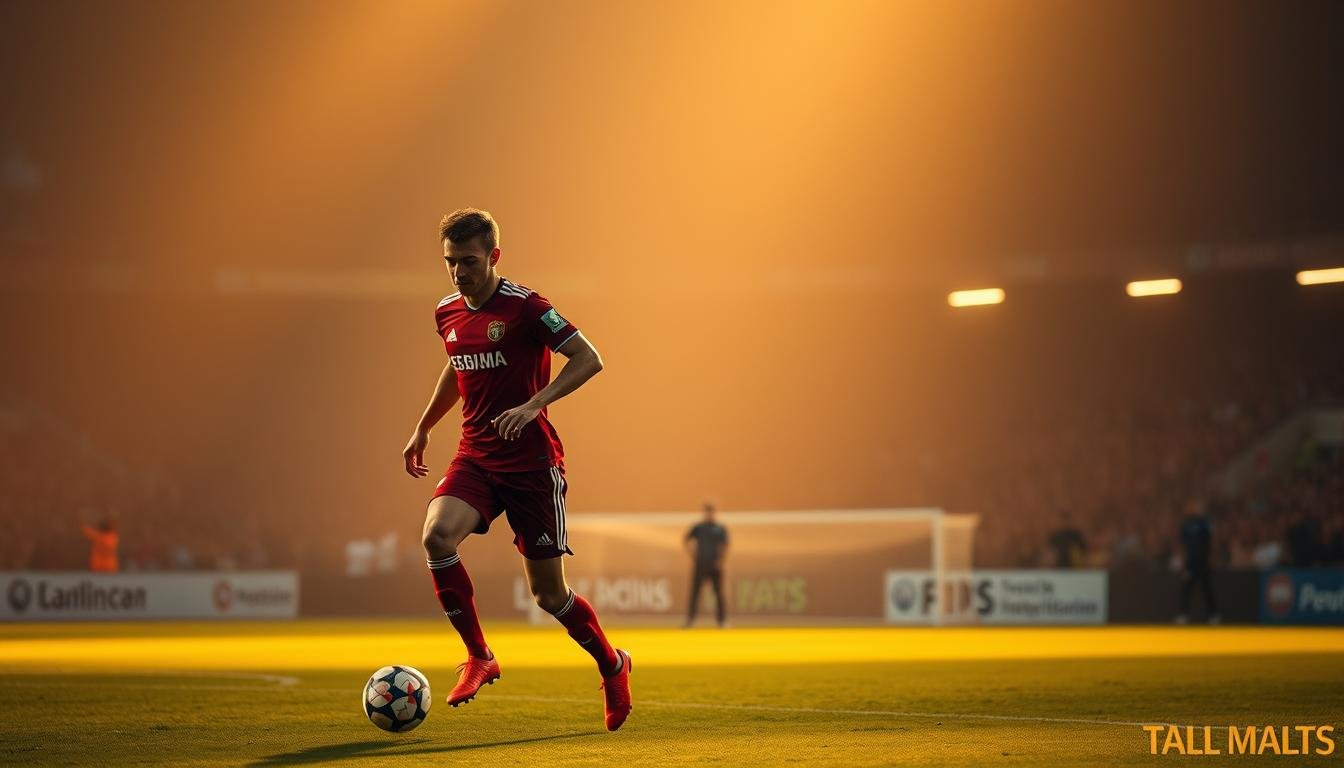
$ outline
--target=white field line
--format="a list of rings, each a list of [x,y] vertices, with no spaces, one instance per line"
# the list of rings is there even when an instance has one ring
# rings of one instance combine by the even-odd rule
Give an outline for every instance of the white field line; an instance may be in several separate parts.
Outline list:
[[[298,686],[300,678],[292,676],[257,673],[156,670],[151,671],[139,670],[133,672],[119,673],[92,673],[93,676],[104,677],[152,678],[156,677],[240,680],[252,680],[271,683],[283,688]],[[57,668],[46,671],[59,675],[91,675],[89,671],[70,668]],[[22,686],[22,682],[14,683],[16,678],[41,675],[37,672],[23,672],[6,679],[0,679],[0,686],[8,682]],[[202,687],[196,686],[157,685],[153,687],[195,689]],[[244,690],[258,690],[262,686],[233,686]],[[227,688],[209,687],[204,689],[229,689]]]
[[[200,678],[247,679],[274,683],[279,686],[285,687],[296,686],[300,682],[300,678],[292,676],[252,673],[214,672],[199,672],[183,673],[170,671],[147,673],[137,672],[132,676],[139,676],[143,674],[151,674],[161,676]]]
[[[1134,727],[1152,725],[1200,728],[1205,726],[1152,721],[1121,721],[1096,719],[971,713],[951,713],[775,706],[719,703],[653,701],[638,699],[637,704],[641,706],[719,711],[735,711],[798,714],[836,715],[870,717],[975,720]],[[242,673],[184,673],[162,671],[129,673],[115,677],[164,677],[248,679],[274,683],[278,689],[309,693],[349,693],[347,688],[298,686],[299,678],[290,676]],[[598,700],[491,693],[488,699],[523,702],[592,705]],[[261,686],[168,685],[152,685],[155,689],[247,691],[274,690]],[[25,685],[11,678],[0,683],[0,687]],[[1210,726],[1215,730],[1227,730],[1227,726]],[[49,685],[45,679],[41,684]]]
[[[1137,727],[1152,725],[1187,727],[1181,724],[1152,721],[1118,721],[1074,718],[1062,718],[964,713],[938,713],[885,710],[862,710],[711,703],[683,702],[662,702],[637,699],[637,705],[658,707],[715,710],[729,710],[786,713],[865,716],[905,718],[986,720]],[[490,696],[490,698],[544,703],[591,704],[591,700],[503,694]],[[1219,730],[1226,730],[1226,726],[1213,726]]]

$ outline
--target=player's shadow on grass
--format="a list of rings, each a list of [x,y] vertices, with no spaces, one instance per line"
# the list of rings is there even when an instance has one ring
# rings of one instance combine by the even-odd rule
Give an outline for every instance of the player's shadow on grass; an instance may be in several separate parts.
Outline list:
[[[353,742],[306,748],[293,752],[271,755],[248,764],[250,768],[257,768],[325,762],[353,758],[371,754],[384,755],[410,755],[443,753],[583,737],[604,733],[595,730],[590,732],[570,733],[483,743],[440,745],[425,739],[408,742],[402,742],[381,740]]]

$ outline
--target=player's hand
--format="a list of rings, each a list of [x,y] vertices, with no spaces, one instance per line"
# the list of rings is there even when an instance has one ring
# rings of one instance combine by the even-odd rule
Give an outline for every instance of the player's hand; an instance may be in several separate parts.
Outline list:
[[[428,475],[428,469],[424,462],[424,454],[430,438],[427,433],[417,431],[411,437],[403,451],[406,472],[411,476],[417,478]]]
[[[541,409],[525,404],[506,410],[494,418],[492,422],[498,433],[506,440],[513,440],[517,438],[525,426],[537,417]]]

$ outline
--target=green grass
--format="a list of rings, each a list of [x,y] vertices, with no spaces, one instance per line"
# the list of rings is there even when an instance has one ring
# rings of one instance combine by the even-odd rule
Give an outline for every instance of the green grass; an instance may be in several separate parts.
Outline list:
[[[633,643],[635,711],[621,732],[605,733],[596,673],[570,658],[553,666],[514,665],[501,653],[505,676],[467,706],[451,710],[442,701],[453,680],[449,649],[421,667],[431,680],[436,701],[424,725],[408,734],[384,734],[365,720],[358,704],[364,679],[379,664],[402,662],[371,647],[369,668],[327,667],[310,659],[292,668],[250,665],[246,657],[223,664],[217,655],[253,633],[328,639],[341,624],[260,625],[97,625],[0,628],[0,764],[30,765],[375,766],[442,764],[609,766],[1152,765],[1196,758],[1149,755],[1149,737],[1136,722],[1166,722],[1197,725],[1335,725],[1337,741],[1344,726],[1344,648],[1341,653],[1278,653],[1263,655],[845,662],[845,646],[806,649],[813,662],[680,665],[652,652],[653,663],[641,665],[640,647]],[[73,638],[102,631],[109,637],[175,637],[203,643],[200,669],[170,671],[94,658]],[[1337,764],[1341,744],[1332,756],[1203,758],[1212,763]],[[715,642],[719,633],[666,631],[636,637],[668,643]],[[33,638],[72,653],[62,661],[24,661]],[[387,628],[388,647],[395,647],[407,624],[347,624],[362,639]],[[452,646],[442,622],[418,624],[417,642]],[[527,641],[570,642],[555,628],[511,630]],[[908,630],[884,629],[867,636],[874,642],[900,640]],[[245,671],[299,678],[292,684],[243,676]],[[980,629],[988,646],[1005,634]],[[827,629],[806,636],[825,643]]]

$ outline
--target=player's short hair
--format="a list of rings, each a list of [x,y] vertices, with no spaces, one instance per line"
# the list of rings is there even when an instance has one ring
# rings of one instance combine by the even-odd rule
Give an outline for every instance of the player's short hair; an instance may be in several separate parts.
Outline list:
[[[441,221],[439,229],[440,241],[446,239],[455,244],[465,243],[476,237],[481,237],[488,253],[498,247],[499,237],[499,227],[489,212],[472,208],[462,208],[445,215]]]

